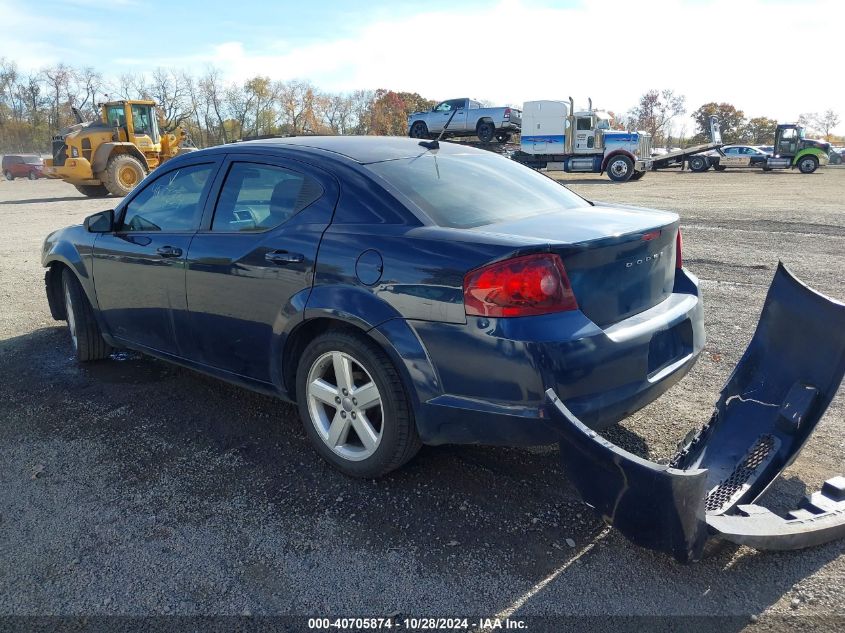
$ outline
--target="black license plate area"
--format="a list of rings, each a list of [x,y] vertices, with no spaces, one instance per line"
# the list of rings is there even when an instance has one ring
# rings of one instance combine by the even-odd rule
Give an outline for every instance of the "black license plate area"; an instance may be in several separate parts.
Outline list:
[[[648,375],[652,376],[669,365],[689,354],[691,350],[692,333],[691,322],[687,320],[669,329],[658,332],[652,337],[649,348],[648,363]]]

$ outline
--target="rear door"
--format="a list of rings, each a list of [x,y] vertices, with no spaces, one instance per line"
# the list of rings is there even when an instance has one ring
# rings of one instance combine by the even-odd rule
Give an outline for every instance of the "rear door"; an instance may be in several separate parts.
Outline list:
[[[186,318],[185,281],[185,263],[191,240],[200,225],[204,207],[218,163],[210,161],[181,164],[176,168],[154,173],[150,181],[145,183],[118,209],[115,232],[98,236],[94,245],[93,276],[99,308],[111,334],[131,343],[178,356],[185,355],[176,334],[178,322]]]
[[[216,199],[191,245],[187,261],[187,298],[193,344],[192,358],[201,363],[254,379],[271,382],[271,359],[279,350],[275,343],[291,318],[297,318],[311,288],[318,247],[323,233],[331,220],[338,195],[338,186],[333,178],[315,167],[296,161],[244,154],[229,156],[218,178]]]

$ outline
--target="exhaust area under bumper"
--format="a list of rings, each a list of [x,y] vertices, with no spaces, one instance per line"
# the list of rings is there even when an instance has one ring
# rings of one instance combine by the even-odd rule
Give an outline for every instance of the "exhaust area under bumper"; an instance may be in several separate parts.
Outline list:
[[[700,559],[706,541],[712,536],[761,549],[800,549],[845,536],[845,477],[834,477],[783,518],[754,502],[795,458],[825,412],[845,374],[845,304],[827,298],[800,282],[780,263],[770,287],[754,337],[723,388],[709,422],[683,446],[667,465],[643,460],[608,441],[579,421],[550,388],[545,394],[552,404],[552,423],[559,435],[562,466],[586,503],[635,544],[670,554],[683,563]]]

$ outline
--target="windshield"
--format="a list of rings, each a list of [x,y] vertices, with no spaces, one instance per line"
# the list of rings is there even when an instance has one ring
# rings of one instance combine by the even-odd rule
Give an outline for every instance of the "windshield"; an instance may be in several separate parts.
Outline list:
[[[539,215],[558,210],[590,206],[587,202],[555,181],[513,161],[491,153],[438,155],[428,152],[416,158],[394,160],[371,164],[366,166],[384,179],[417,206],[437,225],[452,228],[467,228]]]
[[[25,156],[24,158],[23,156],[25,164],[36,165],[41,165],[43,161],[40,157],[36,156]]]

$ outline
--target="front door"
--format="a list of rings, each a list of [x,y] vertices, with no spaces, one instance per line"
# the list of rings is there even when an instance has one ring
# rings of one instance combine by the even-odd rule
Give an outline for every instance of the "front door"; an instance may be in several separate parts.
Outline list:
[[[467,117],[466,106],[466,100],[462,99],[458,99],[443,102],[437,105],[434,110],[431,119],[432,125],[428,128],[432,132],[441,132],[448,122],[447,131],[457,131],[465,129]]]
[[[797,153],[798,147],[798,131],[794,128],[786,128],[781,130],[777,140],[775,151],[778,156],[792,157]]]
[[[323,233],[331,220],[338,193],[335,181],[315,168],[294,161],[246,155],[236,155],[229,158],[219,179],[224,177],[212,216],[203,222],[203,229],[194,237],[187,259],[187,298],[194,349],[192,358],[198,362],[239,375],[272,383],[272,367],[279,350],[275,343],[277,335],[286,329],[289,320],[299,313],[311,288],[318,246]]]
[[[97,302],[110,334],[127,342],[169,354],[182,355],[174,324],[186,317],[185,278],[185,264],[192,237],[199,227],[205,202],[217,165],[212,162],[183,166],[155,175],[151,181],[140,186],[135,194],[117,211],[116,232],[96,236],[93,255],[93,273]]]
[[[132,131],[133,135],[132,141],[144,154],[149,153],[154,151],[153,144],[158,143],[159,139],[158,129],[154,111],[152,106],[148,104],[131,104]]]
[[[576,153],[595,153],[595,132],[592,117],[586,116],[578,116],[574,118],[576,123],[575,130],[575,144],[574,149]]]

